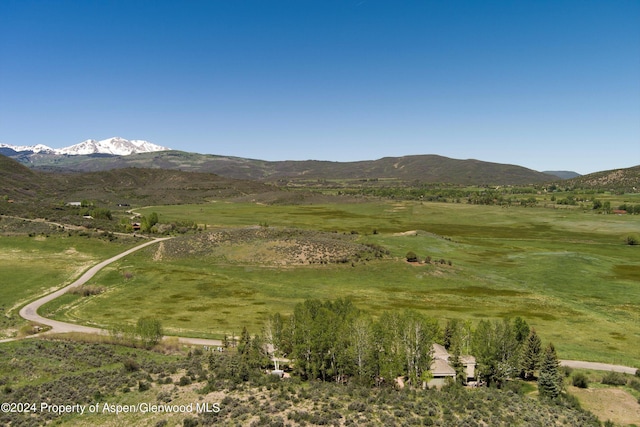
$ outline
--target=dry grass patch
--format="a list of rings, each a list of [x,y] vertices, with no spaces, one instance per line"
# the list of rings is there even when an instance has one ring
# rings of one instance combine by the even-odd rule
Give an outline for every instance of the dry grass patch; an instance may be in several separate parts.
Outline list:
[[[636,398],[626,391],[618,388],[606,387],[608,388],[595,388],[583,389],[571,386],[568,391],[577,397],[583,407],[596,415],[600,420],[605,421],[610,420],[619,425],[640,424],[640,406]]]

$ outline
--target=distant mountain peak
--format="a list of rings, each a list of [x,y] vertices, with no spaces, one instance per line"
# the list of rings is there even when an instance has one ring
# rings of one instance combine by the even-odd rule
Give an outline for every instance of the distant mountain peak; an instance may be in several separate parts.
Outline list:
[[[119,137],[114,137],[98,141],[91,139],[86,140],[78,144],[57,150],[55,154],[80,155],[97,154],[128,155],[142,153],[171,150],[169,148],[160,146],[144,140],[129,140]]]
[[[6,144],[0,144],[0,148],[8,148],[18,152],[45,153],[63,155],[109,154],[113,155],[124,156],[133,154],[153,152],[170,150],[170,148],[160,146],[144,140],[129,140],[119,137],[114,137],[98,141],[93,139],[89,139],[77,144],[67,147],[59,149],[53,149],[45,145],[41,144],[30,146],[14,146]]]
[[[38,144],[31,146],[13,146],[8,144],[0,143],[0,148],[7,148],[17,152],[22,152],[29,151],[35,153],[45,152],[48,153],[54,153],[55,151],[54,149],[48,146],[42,144]]]

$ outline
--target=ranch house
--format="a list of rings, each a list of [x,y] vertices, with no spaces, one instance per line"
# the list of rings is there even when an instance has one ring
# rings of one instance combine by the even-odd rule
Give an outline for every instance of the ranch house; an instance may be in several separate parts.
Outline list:
[[[433,359],[430,368],[433,377],[427,384],[428,387],[434,387],[439,388],[446,384],[447,379],[455,380],[456,373],[454,368],[450,365],[449,360],[451,356],[443,345],[435,343],[432,346],[432,353]],[[476,361],[474,356],[468,355],[461,355],[460,360],[466,373],[466,380],[469,381],[475,378],[475,373]]]

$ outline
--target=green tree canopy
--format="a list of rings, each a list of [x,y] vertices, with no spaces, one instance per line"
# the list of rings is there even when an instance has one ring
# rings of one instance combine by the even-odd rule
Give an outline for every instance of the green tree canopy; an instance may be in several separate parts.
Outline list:
[[[550,343],[545,349],[540,369],[540,374],[538,380],[538,384],[539,396],[544,399],[556,400],[559,397],[563,387],[562,377],[559,368],[560,364],[554,347],[552,343]]]

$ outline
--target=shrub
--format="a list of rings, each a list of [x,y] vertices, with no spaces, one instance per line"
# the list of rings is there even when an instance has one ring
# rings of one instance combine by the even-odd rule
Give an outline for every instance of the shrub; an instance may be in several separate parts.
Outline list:
[[[577,397],[573,395],[566,393],[562,395],[562,404],[563,402],[566,407],[576,410],[580,411],[582,409],[579,401]]]
[[[362,402],[358,401],[354,401],[348,405],[348,410],[358,412],[365,412],[367,408],[366,404]]]
[[[192,381],[191,381],[190,377],[186,376],[182,376],[179,381],[179,385],[181,386],[185,386],[191,384]]]
[[[183,426],[186,427],[195,427],[199,425],[198,419],[190,417],[189,418],[185,418],[183,421]]]
[[[418,256],[413,251],[409,251],[406,255],[406,258],[407,262],[417,262],[418,260]]]
[[[587,387],[588,389],[588,379],[586,375],[582,373],[579,372],[574,374],[572,378],[572,382],[573,386],[586,389]]]
[[[137,371],[140,369],[140,365],[134,360],[131,358],[127,358],[123,363],[124,367],[127,372],[132,372]]]
[[[627,383],[626,379],[623,374],[616,372],[611,371],[605,374],[602,379],[602,384],[613,385],[624,385]]]
[[[574,369],[568,366],[562,366],[560,367],[560,371],[564,376],[565,377],[570,377]]]
[[[156,398],[158,402],[162,402],[167,403],[172,401],[171,393],[167,391],[161,391],[157,396]]]

